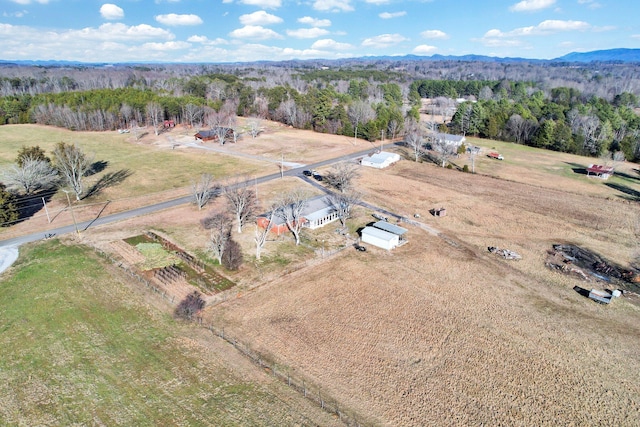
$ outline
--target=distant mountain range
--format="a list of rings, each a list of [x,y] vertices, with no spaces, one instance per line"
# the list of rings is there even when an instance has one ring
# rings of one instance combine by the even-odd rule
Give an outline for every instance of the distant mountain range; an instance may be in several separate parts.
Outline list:
[[[615,49],[593,51],[589,52],[573,52],[558,58],[549,60],[513,57],[497,57],[471,54],[458,56],[436,54],[431,56],[406,55],[402,56],[368,56],[355,58],[332,60],[323,60],[317,59],[308,61],[339,62],[357,62],[370,60],[401,61],[451,61],[484,62],[561,63],[590,63],[594,62],[623,63],[633,63],[640,62],[640,49],[619,48]],[[0,60],[0,66],[29,66],[52,67],[109,67],[117,64],[109,63],[85,63],[77,61],[37,60]],[[258,63],[290,63],[309,62],[301,60],[291,60],[287,61],[254,61]],[[147,63],[122,63],[118,65],[132,66],[150,64],[158,64],[158,62],[149,62]]]

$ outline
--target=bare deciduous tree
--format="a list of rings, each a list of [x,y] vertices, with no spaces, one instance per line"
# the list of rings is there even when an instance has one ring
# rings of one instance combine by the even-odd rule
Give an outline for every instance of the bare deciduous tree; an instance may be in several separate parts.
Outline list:
[[[225,267],[229,270],[238,270],[241,265],[243,261],[243,254],[239,243],[230,238],[225,247],[222,258],[222,262]]]
[[[59,180],[59,175],[57,170],[52,166],[50,162],[44,160],[27,157],[22,159],[21,165],[15,164],[3,173],[3,180],[8,189],[28,195],[43,189],[52,188],[56,186]]]
[[[163,111],[162,107],[159,103],[155,102],[149,102],[146,106],[146,111],[148,123],[149,123],[153,126],[155,135],[158,135],[160,130],[160,123],[163,118]]]
[[[308,195],[304,191],[296,190],[292,190],[283,196],[277,204],[276,215],[284,221],[287,227],[292,233],[295,239],[296,245],[300,245],[300,233],[304,224],[304,219],[303,214],[307,204]]]
[[[256,223],[254,240],[256,244],[256,259],[259,260],[261,259],[261,253],[270,232],[273,227],[273,221],[275,217],[276,210],[274,205],[266,218],[265,224],[265,228],[261,228]]]
[[[60,142],[56,147],[53,152],[56,167],[65,183],[74,191],[77,200],[80,200],[80,197],[83,193],[83,179],[85,175],[91,168],[91,161],[81,149],[77,146]]]
[[[351,212],[353,206],[359,203],[361,199],[361,194],[356,191],[351,191],[343,193],[333,193],[328,196],[329,201],[336,211],[340,222],[343,227],[346,225],[346,220],[350,218]]]
[[[349,106],[348,111],[348,117],[354,127],[354,137],[356,141],[357,139],[358,128],[360,124],[364,124],[376,117],[375,116],[375,112],[368,102],[361,100],[356,100]]]
[[[353,186],[353,182],[359,175],[358,165],[345,161],[335,164],[330,171],[326,174],[325,179],[328,184],[337,189],[342,193],[346,192]]]
[[[414,159],[417,163],[423,153],[424,135],[423,129],[419,126],[421,125],[412,118],[407,118],[405,121],[404,128],[405,130],[404,141],[411,150],[414,156]]]
[[[224,212],[214,212],[214,213],[201,220],[201,225],[210,232],[209,239],[207,243],[207,249],[211,251],[212,255],[222,264],[222,257],[227,243],[231,237],[232,222],[229,216]]]
[[[215,189],[212,185],[213,180],[213,176],[204,172],[201,176],[199,181],[194,181],[192,184],[192,193],[194,197],[194,202],[198,207],[198,209],[202,209],[214,195]]]
[[[250,118],[247,123],[249,132],[252,137],[252,138],[256,138],[259,134],[261,131],[261,120],[258,118]]]
[[[445,167],[450,158],[457,153],[457,145],[448,142],[445,138],[441,137],[440,138],[436,137],[432,143],[434,149],[439,155],[440,159],[442,163],[442,167]]]
[[[257,197],[254,189],[250,187],[247,182],[236,179],[229,182],[222,188],[222,192],[226,198],[229,210],[234,216],[236,220],[237,232],[242,233],[243,226],[249,221],[255,217],[257,209]]]
[[[203,117],[203,108],[192,103],[187,103],[183,108],[183,114],[186,120],[190,127],[194,127],[195,126],[199,127]]]

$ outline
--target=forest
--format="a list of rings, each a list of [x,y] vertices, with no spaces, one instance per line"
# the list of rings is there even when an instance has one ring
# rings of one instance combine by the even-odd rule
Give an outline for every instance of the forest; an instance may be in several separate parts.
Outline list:
[[[637,111],[640,92],[640,67],[633,63],[560,63],[526,62],[503,63],[445,60],[439,61],[363,59],[351,61],[290,61],[279,63],[217,64],[160,64],[93,66],[31,66],[4,64],[0,69],[0,124],[36,123],[86,131],[98,131],[152,127],[161,132],[164,119],[195,128],[236,127],[236,116],[279,121],[293,127],[327,133],[354,136],[371,140],[402,137],[408,129],[420,129],[420,136],[426,145],[435,131],[501,140],[553,150],[597,157],[617,153],[632,161],[640,160],[640,118]],[[429,99],[426,111],[424,99]]]

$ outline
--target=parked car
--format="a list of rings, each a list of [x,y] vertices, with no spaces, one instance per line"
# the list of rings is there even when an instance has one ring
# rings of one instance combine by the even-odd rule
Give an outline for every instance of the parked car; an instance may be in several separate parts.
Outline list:
[[[322,176],[318,174],[314,174],[313,177],[315,180],[319,181],[323,181],[323,177]]]
[[[357,244],[354,244],[355,249],[358,251],[362,251],[362,252],[366,251],[366,247],[363,246],[356,243]]]
[[[308,176],[309,176],[309,177],[313,175],[312,171],[310,170],[304,170],[303,173],[303,175]]]
[[[502,155],[496,152],[491,152],[487,154],[487,158],[488,157],[499,160],[503,160],[504,158]]]

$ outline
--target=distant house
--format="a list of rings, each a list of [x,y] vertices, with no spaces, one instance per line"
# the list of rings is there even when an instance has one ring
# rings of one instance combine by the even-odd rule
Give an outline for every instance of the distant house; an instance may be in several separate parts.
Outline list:
[[[461,135],[456,135],[444,133],[434,133],[433,136],[434,143],[439,144],[443,143],[457,148],[463,144],[466,140],[465,136]]]
[[[599,165],[590,164],[587,169],[587,175],[589,176],[593,175],[600,178],[604,179],[608,179],[614,172],[614,168],[609,166]]]
[[[339,213],[327,195],[321,195],[307,200],[305,208],[302,213],[303,227],[311,229],[316,229],[333,222],[339,219]],[[282,217],[275,215],[272,221],[272,225],[271,232],[277,235],[280,235],[288,231],[287,225]],[[267,228],[269,219],[270,213],[266,213],[258,216],[257,221],[257,225],[262,228]]]
[[[175,126],[175,121],[173,120],[164,120],[164,128],[168,129],[170,128],[174,128]]]
[[[361,241],[379,247],[383,249],[390,250],[405,243],[404,235],[408,230],[402,227],[383,221],[379,221],[370,226],[366,226],[361,233]]]
[[[393,153],[381,151],[365,157],[361,161],[361,165],[380,169],[385,168],[396,162],[400,160],[400,156],[396,153]]]
[[[234,130],[231,128],[226,128],[222,127],[208,130],[204,130],[200,131],[194,135],[195,139],[203,141],[203,142],[208,141],[214,141],[218,140],[218,136],[219,130],[224,130],[226,138],[234,138]]]

